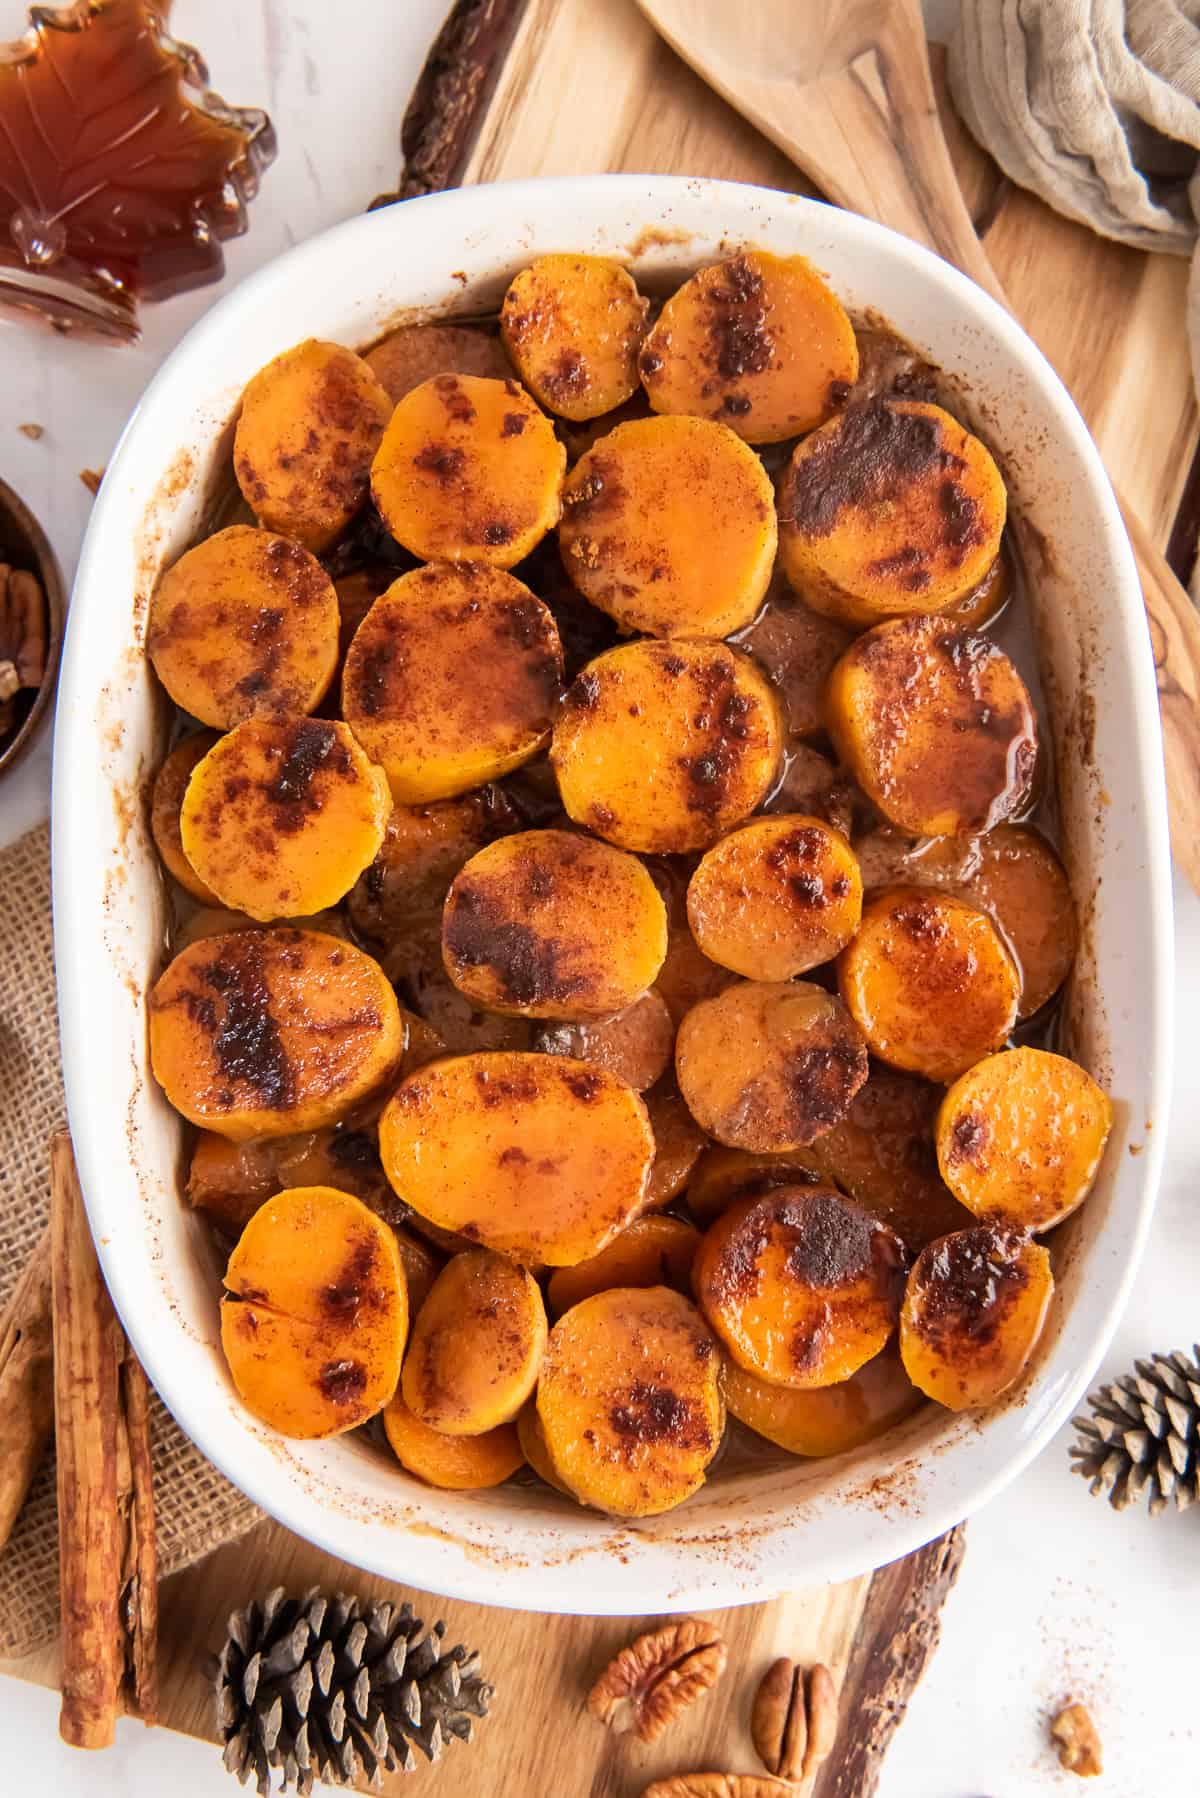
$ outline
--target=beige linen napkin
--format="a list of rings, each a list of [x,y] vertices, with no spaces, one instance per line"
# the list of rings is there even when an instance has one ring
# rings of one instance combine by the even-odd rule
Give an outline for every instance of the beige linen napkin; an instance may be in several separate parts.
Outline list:
[[[4,1301],[43,1231],[48,1211],[48,1147],[51,1131],[64,1121],[51,929],[49,831],[44,825],[0,852],[0,1136],[0,1304]],[[152,1394],[152,1439],[160,1574],[169,1574],[246,1532],[262,1515],[202,1457]],[[52,1451],[40,1470],[6,1549],[0,1556],[0,1657],[20,1657],[53,1637],[58,1625],[57,1521]]]

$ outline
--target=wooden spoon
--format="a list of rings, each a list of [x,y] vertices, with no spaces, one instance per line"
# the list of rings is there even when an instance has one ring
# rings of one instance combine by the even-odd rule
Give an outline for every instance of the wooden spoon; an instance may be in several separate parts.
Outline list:
[[[919,0],[759,0],[752,6],[733,6],[729,0],[638,0],[638,5],[673,49],[713,88],[803,169],[826,196],[838,204],[899,230],[960,268],[1002,304],[1010,306],[971,223],[942,132],[931,76]],[[1200,892],[1200,616],[1142,524],[1118,496],[1141,576],[1158,679],[1173,851],[1190,882]]]

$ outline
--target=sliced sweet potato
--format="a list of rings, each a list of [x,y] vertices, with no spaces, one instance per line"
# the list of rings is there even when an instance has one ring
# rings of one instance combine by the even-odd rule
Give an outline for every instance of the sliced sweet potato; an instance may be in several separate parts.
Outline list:
[[[219,739],[214,732],[207,731],[193,732],[179,741],[160,765],[153,784],[151,802],[151,829],[156,848],[169,874],[193,897],[206,907],[219,905],[218,898],[194,870],[183,849],[180,826],[180,812],[192,771]]]
[[[937,617],[916,617],[883,624],[859,637],[832,670],[826,694],[828,728],[843,763],[886,819],[917,836],[965,835],[989,829],[1015,814],[1028,800],[1037,766],[1037,727],[1032,701],[1018,672],[1007,655],[985,636],[954,629]]]
[[[713,997],[735,983],[737,977],[731,971],[709,960],[699,948],[686,922],[669,928],[666,956],[655,984],[655,992],[663,998],[675,1028],[690,1009],[704,999]]]
[[[702,1230],[739,1198],[759,1195],[777,1186],[803,1184],[822,1184],[824,1169],[819,1165],[816,1145],[779,1153],[756,1153],[712,1144],[702,1153],[688,1181],[686,1195],[687,1208]]]
[[[536,1398],[531,1398],[519,1414],[515,1425],[521,1449],[526,1461],[538,1478],[555,1490],[570,1498],[574,1497],[560,1479],[551,1459],[537,1411]]]
[[[303,717],[288,720],[248,719],[223,736],[193,770],[182,805],[180,823],[184,852],[197,874],[222,903],[261,921],[308,915],[336,904],[350,889],[381,846],[392,800],[385,775],[369,760],[345,724]]]
[[[988,629],[996,623],[1012,597],[1015,579],[1010,555],[1002,544],[1000,551],[987,571],[971,590],[942,610],[942,616],[955,624],[975,631]]]
[[[221,907],[204,907],[190,913],[176,928],[173,938],[173,947],[177,953],[203,939],[267,926],[257,924],[241,912]],[[339,909],[329,909],[308,917],[288,920],[292,927],[316,931],[348,941],[352,940],[344,917]]]
[[[997,930],[985,913],[950,893],[907,887],[882,892],[865,905],[859,933],[838,958],[838,977],[841,994],[874,1054],[896,1067],[942,1082],[955,1079],[976,1061],[1003,1045],[1016,1020],[1021,985],[1017,969]]]
[[[448,1490],[480,1490],[498,1486],[519,1470],[526,1460],[514,1424],[508,1422],[482,1434],[458,1437],[435,1430],[411,1414],[398,1393],[384,1409],[383,1420],[388,1441],[403,1468],[429,1485]]]
[[[637,354],[645,333],[648,307],[629,272],[614,260],[590,255],[554,254],[540,257],[514,277],[501,304],[500,322],[503,341],[521,378],[545,408],[572,421],[601,416],[629,399],[638,386]]]
[[[419,1235],[401,1225],[392,1225],[405,1275],[409,1304],[410,1319],[415,1319],[429,1294],[443,1266],[443,1262],[432,1246]]]
[[[354,570],[335,579],[334,586],[338,604],[339,622],[339,657],[343,659],[355,634],[374,602],[397,577],[397,567],[376,564]]]
[[[572,1057],[613,1073],[641,1093],[653,1086],[671,1063],[675,1030],[667,1005],[658,993],[649,990],[620,1012],[608,1018],[546,1024],[537,1033],[534,1046],[541,1052]]]
[[[831,669],[853,640],[851,630],[805,605],[787,584],[778,565],[766,595],[766,602],[759,616],[732,639],[737,647],[752,655],[780,691],[787,729],[793,737],[808,738],[824,733],[824,691]]]
[[[522,560],[559,520],[565,453],[548,418],[516,382],[449,373],[435,376],[408,392],[395,408],[371,468],[371,490],[379,512],[391,534],[413,554],[426,561],[468,561],[506,570]]]
[[[497,1050],[526,1050],[532,1047],[534,1028],[530,1020],[478,1010],[448,978],[442,957],[440,913],[414,917],[407,932],[392,940],[380,957],[382,966],[403,997],[439,1041],[442,1051],[457,1055]]]
[[[752,250],[695,273],[667,301],[638,358],[641,377],[655,411],[719,418],[752,444],[782,441],[813,429],[844,405],[859,372],[859,357],[854,331],[846,312],[819,273],[805,258]]]
[[[772,816],[793,813],[814,816],[849,838],[853,831],[856,814],[863,797],[851,778],[827,756],[806,743],[793,741],[785,749],[780,777],[762,807],[763,812]]]
[[[779,764],[782,740],[779,706],[773,689],[750,659],[716,642],[642,640],[610,650],[590,663],[573,681],[554,728],[551,755],[564,807],[572,819],[622,848],[663,855],[706,847],[756,808],[768,791]]]
[[[675,1217],[653,1214],[635,1220],[600,1253],[572,1267],[555,1269],[547,1285],[547,1302],[556,1317],[593,1294],[617,1288],[668,1286],[690,1295],[690,1274],[700,1234],[689,1224]]]
[[[467,375],[501,380],[510,379],[514,372],[499,338],[493,332],[470,324],[429,323],[400,326],[363,353],[363,359],[389,395],[394,407],[412,390],[433,377],[445,374]]]
[[[534,1390],[547,1338],[546,1314],[540,1289],[529,1273],[489,1249],[476,1249],[453,1257],[441,1271],[413,1323],[401,1379],[401,1393],[408,1410],[431,1427],[451,1435],[478,1435],[514,1419]]]
[[[798,982],[743,982],[694,1007],[681,1022],[676,1041],[676,1069],[680,1090],[693,1116],[706,1133],[725,1145],[757,1152],[779,1152],[806,1146],[844,1117],[854,1095],[868,1077],[867,1048],[859,1029],[841,1001],[812,983]]]
[[[915,1387],[953,1411],[990,1404],[1017,1380],[1031,1357],[1043,1327],[1055,1285],[1048,1251],[1018,1230],[999,1224],[980,1224],[935,1240],[922,1251],[909,1275],[900,1322],[899,1342],[905,1368]]]
[[[288,1437],[316,1438],[341,1433],[366,1421],[390,1399],[398,1381],[408,1322],[407,1288],[393,1232],[356,1198],[327,1186],[285,1189],[259,1208],[243,1232],[227,1266],[221,1312],[222,1343],[238,1393],[253,1413]]]
[[[823,1387],[845,1380],[883,1349],[895,1327],[902,1298],[907,1257],[900,1239],[874,1216],[833,1189],[794,1184],[735,1201],[704,1234],[693,1266],[693,1287],[701,1309],[737,1364],[773,1384],[800,1388]]]
[[[363,359],[340,345],[309,339],[280,354],[258,372],[245,389],[234,441],[234,470],[241,492],[264,527],[284,532],[316,554],[329,547],[367,499],[369,472],[392,410],[392,400]]]
[[[284,1187],[334,1186],[359,1198],[380,1216],[399,1208],[383,1173],[373,1133],[341,1125],[290,1137],[263,1138],[235,1143],[209,1130],[199,1131],[193,1144],[186,1190],[188,1200],[228,1233],[239,1234],[261,1203]]]
[[[393,990],[377,963],[344,941],[316,932],[280,928],[202,939],[177,955],[153,988],[148,1005],[151,1065],[170,1102],[191,1122],[234,1140],[292,1134],[334,1122],[393,1075],[405,1050],[405,1028]]]
[[[939,406],[917,401],[880,400],[854,406],[804,439],[796,448],[780,489],[780,556],[789,582],[809,605],[854,628],[900,616],[939,612],[975,589],[998,554],[1006,513],[1006,493],[999,470],[985,446]]]
[[[652,879],[637,857],[571,830],[539,830],[510,835],[478,851],[457,874],[447,896],[443,918],[443,949],[447,973],[477,1008],[540,1018],[606,1018],[630,1005],[656,978],[666,953],[666,910]]]
[[[201,1130],[193,1144],[186,1188],[188,1202],[205,1213],[228,1235],[238,1236],[260,1206],[281,1187],[269,1138],[238,1144],[207,1130]]]
[[[654,1143],[645,1107],[640,1097],[616,1077],[581,1062],[537,1054],[501,1053],[455,1057],[433,1063],[402,1081],[380,1119],[380,1148],[385,1171],[400,1199],[441,1228],[457,1231],[526,1265],[571,1265],[598,1251],[633,1220],[643,1206]]]
[[[415,805],[462,794],[528,761],[547,741],[562,682],[561,646],[550,613],[521,582],[500,570],[479,565],[422,567],[402,576],[375,602],[349,648],[342,677],[345,720],[368,755],[386,771],[396,803]]]
[[[146,652],[171,699],[206,725],[224,730],[252,716],[281,717],[308,714],[320,703],[331,683],[337,662],[339,618],[335,589],[317,560],[295,541],[244,525],[231,526],[214,534],[180,557],[162,576],[150,601]]]
[[[759,610],[770,581],[777,547],[777,529],[771,480],[755,454],[726,426],[693,417],[659,417],[620,424],[580,457],[564,484],[559,542],[566,572],[586,599],[616,620],[623,630],[661,637],[722,637],[749,624]]]
[[[538,1387],[537,1408],[551,1462],[565,1485],[582,1501],[614,1516],[635,1517],[657,1514],[675,1507],[700,1487],[721,1439],[724,1423],[719,1350],[702,1316],[686,1298],[662,1285],[645,1289],[620,1288],[599,1293],[573,1306],[551,1329]]]
[[[416,914],[442,908],[452,878],[478,849],[519,827],[516,812],[501,788],[489,785],[457,797],[414,806],[398,805],[390,813],[378,853],[350,893],[346,905],[356,930],[365,938],[383,945],[407,928]]]
[[[846,1380],[822,1388],[798,1389],[771,1384],[732,1361],[725,1369],[725,1393],[729,1414],[761,1436],[790,1453],[806,1457],[822,1458],[844,1453],[882,1435],[918,1407],[923,1399],[906,1374],[900,1356],[891,1346],[864,1364]]]
[[[1064,1057],[1028,1046],[987,1057],[965,1072],[946,1093],[936,1120],[937,1157],[945,1180],[961,1203],[976,1215],[1036,1231],[1052,1228],[1081,1204],[1092,1188],[1111,1129],[1114,1109],[1106,1093],[1080,1065]]]
[[[705,853],[689,883],[687,903],[689,924],[698,946],[708,957],[753,981],[786,981],[832,958],[852,938],[861,917],[862,887],[857,861],[845,837],[815,817],[785,814],[744,824]]]
[[[646,1194],[645,1209],[652,1211],[667,1205],[684,1190],[695,1165],[709,1140],[697,1124],[672,1081],[661,1084],[645,1098],[655,1142],[655,1153]]]

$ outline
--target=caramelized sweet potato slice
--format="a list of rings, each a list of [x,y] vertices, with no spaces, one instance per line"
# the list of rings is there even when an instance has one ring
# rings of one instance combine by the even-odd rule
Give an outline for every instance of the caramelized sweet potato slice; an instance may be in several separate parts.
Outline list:
[[[380,1119],[380,1148],[385,1171],[400,1199],[442,1228],[460,1232],[527,1265],[571,1265],[597,1252],[642,1210],[654,1144],[645,1106],[639,1096],[614,1076],[580,1062],[535,1054],[500,1053],[457,1057],[433,1063],[402,1081]]]
[[[706,1133],[725,1145],[757,1152],[786,1151],[808,1145],[842,1118],[868,1073],[867,1047],[857,1026],[840,1000],[809,982],[744,982],[693,1008],[681,1022],[676,1040],[676,1070],[681,1092],[693,1116]]]
[[[316,554],[334,542],[367,498],[369,471],[393,408],[390,397],[365,361],[341,345],[309,339],[275,357],[246,386],[235,435],[234,468],[241,493],[266,528],[284,532]]]
[[[170,1102],[191,1122],[234,1140],[292,1134],[333,1122],[392,1076],[405,1050],[405,1028],[394,993],[381,968],[369,957],[345,942],[317,932],[283,929],[246,931],[198,941],[176,956],[154,987],[148,1001],[151,1065]]]
[[[547,1285],[547,1299],[551,1311],[557,1316],[594,1294],[618,1288],[669,1286],[688,1295],[692,1265],[699,1239],[698,1232],[689,1224],[675,1217],[653,1214],[635,1220],[600,1253],[572,1267],[555,1269]]]
[[[410,926],[413,915],[441,908],[451,881],[475,851],[518,827],[516,811],[500,788],[491,784],[457,797],[414,806],[398,805],[390,813],[378,853],[350,893],[346,906],[359,935],[383,945]]]
[[[522,560],[559,520],[565,453],[548,418],[516,382],[449,373],[435,376],[407,393],[395,408],[371,468],[371,491],[386,528],[406,548],[423,560],[479,563],[506,570]]]
[[[184,554],[162,575],[150,602],[146,650],[160,680],[176,704],[209,726],[224,730],[252,716],[281,717],[311,713],[328,691],[337,663],[339,618],[335,590],[318,561],[296,542],[241,524],[217,532]]]
[[[546,1316],[540,1289],[529,1273],[489,1249],[476,1249],[453,1257],[441,1271],[414,1321],[401,1377],[401,1394],[411,1413],[431,1427],[451,1435],[478,1435],[514,1419],[534,1390],[547,1338]]]
[[[515,1425],[519,1443],[526,1462],[542,1482],[569,1498],[575,1497],[560,1479],[551,1459],[537,1411],[536,1398],[532,1398],[521,1410]]]
[[[665,955],[667,934],[665,907],[648,872],[634,856],[574,831],[540,830],[508,836],[477,852],[453,879],[442,916],[445,966],[455,984],[478,1008],[540,1018],[606,1018],[632,1004],[657,976]]]
[[[645,332],[648,307],[629,272],[612,259],[587,255],[553,254],[540,257],[514,277],[501,304],[500,321],[503,341],[523,381],[545,408],[572,421],[601,416],[629,399],[638,386],[637,354]]]
[[[638,360],[641,377],[655,411],[719,418],[752,444],[777,442],[811,430],[843,406],[860,370],[855,334],[845,309],[807,259],[753,250],[697,272],[667,300]]]
[[[429,1294],[444,1263],[431,1245],[419,1235],[401,1225],[393,1225],[405,1277],[409,1303],[410,1319],[415,1319]]]
[[[671,1063],[675,1028],[665,1002],[657,992],[647,991],[618,1013],[608,1018],[546,1024],[537,1033],[534,1046],[541,1052],[572,1057],[614,1073],[639,1092],[644,1092],[655,1084]]]
[[[408,1323],[408,1297],[399,1251],[391,1230],[356,1198],[328,1186],[285,1189],[259,1208],[245,1228],[227,1266],[221,1312],[222,1343],[237,1390],[253,1413],[289,1437],[325,1437],[353,1428],[379,1411],[396,1389]]]
[[[259,1206],[273,1194],[285,1188],[331,1186],[358,1197],[380,1216],[399,1209],[383,1173],[373,1135],[356,1127],[339,1126],[289,1137],[265,1138],[235,1143],[209,1130],[200,1130],[193,1145],[186,1189],[188,1200],[228,1233],[239,1234]]]
[[[862,796],[853,781],[824,754],[805,743],[793,741],[785,751],[780,777],[762,808],[763,813],[773,816],[796,813],[815,817],[848,838],[852,835],[856,815]]]
[[[820,1459],[843,1453],[881,1436],[918,1407],[922,1398],[913,1386],[895,1349],[890,1346],[860,1367],[850,1378],[822,1388],[798,1389],[771,1384],[732,1361],[725,1369],[725,1395],[730,1415],[762,1437],[793,1454]]]
[[[551,756],[564,806],[571,818],[619,847],[662,855],[706,847],[756,808],[767,792],[778,766],[782,744],[780,714],[775,692],[751,660],[716,642],[642,640],[610,650],[590,663],[573,681],[554,728]]]
[[[690,930],[703,953],[752,981],[786,981],[832,958],[852,938],[861,917],[862,887],[857,861],[845,837],[815,817],[788,814],[750,821],[707,851],[689,883],[687,905]]]
[[[163,761],[154,779],[151,801],[151,829],[156,848],[169,874],[193,897],[206,907],[219,905],[218,898],[194,870],[183,849],[180,825],[180,812],[192,771],[219,739],[212,731],[198,731],[190,734],[179,741]]]
[[[787,730],[794,737],[806,738],[820,735],[825,731],[824,690],[832,668],[851,643],[853,633],[839,622],[807,607],[789,587],[777,564],[760,616],[733,637],[734,645],[753,656],[780,692]]]
[[[497,568],[441,565],[420,568],[400,577],[374,604],[350,645],[343,674],[344,718],[367,754],[385,770],[396,802],[411,805],[457,796],[522,764],[547,742],[562,683],[561,648],[551,614],[522,583]]]
[[[883,816],[915,836],[965,835],[989,829],[1017,812],[1028,801],[1037,765],[1037,727],[1032,701],[1010,658],[985,636],[954,629],[936,617],[918,617],[882,624],[856,640],[832,671],[826,694],[828,728],[842,761]]]
[[[497,1050],[529,1050],[533,1041],[533,1026],[530,1020],[481,1011],[450,981],[443,963],[440,914],[415,917],[406,933],[392,941],[379,958],[386,973],[441,1045],[441,1051],[455,1056]]]
[[[173,937],[173,946],[177,954],[200,940],[267,926],[257,924],[243,913],[223,907],[205,907],[192,912],[178,926]],[[352,940],[344,918],[339,909],[329,909],[308,917],[289,920],[291,927],[315,931],[347,941]]]
[[[443,374],[467,375],[504,381],[512,377],[513,369],[498,337],[479,326],[442,323],[405,325],[392,332],[363,353],[363,359],[389,395],[393,407],[425,381]]]
[[[514,1423],[505,1423],[480,1435],[454,1436],[435,1430],[412,1414],[398,1393],[384,1409],[383,1420],[388,1441],[403,1468],[429,1485],[447,1490],[480,1490],[498,1486],[511,1477],[524,1463],[525,1458]]]
[[[281,1186],[270,1139],[237,1144],[208,1130],[201,1130],[193,1144],[186,1188],[189,1203],[209,1216],[226,1234],[238,1236],[257,1210]]]
[[[260,921],[308,915],[336,904],[349,890],[379,849],[392,803],[384,772],[370,762],[345,724],[303,717],[288,720],[248,719],[220,738],[191,774],[180,819],[184,851],[195,870],[220,901]]]
[[[697,1124],[673,1082],[664,1082],[645,1098],[655,1142],[655,1153],[646,1194],[645,1209],[651,1211],[666,1206],[685,1189],[692,1170],[709,1140]]]
[[[935,1240],[924,1249],[909,1274],[900,1321],[900,1347],[906,1371],[917,1388],[954,1412],[990,1404],[1014,1383],[1028,1364],[1043,1327],[1055,1285],[1048,1251],[1021,1232],[1000,1224],[980,1224]]]
[[[724,1423],[719,1350],[702,1316],[686,1298],[662,1285],[645,1289],[620,1288],[595,1294],[572,1307],[551,1330],[538,1387],[537,1408],[551,1462],[565,1485],[583,1502],[615,1516],[634,1517],[658,1514],[675,1507],[700,1487],[721,1439]]]
[[[686,1199],[688,1210],[702,1230],[738,1199],[763,1194],[775,1186],[823,1183],[824,1167],[819,1165],[816,1145],[779,1153],[757,1153],[712,1144],[699,1158],[687,1184]]]
[[[947,1092],[937,1115],[937,1156],[945,1180],[960,1201],[975,1215],[1036,1231],[1052,1228],[1079,1206],[1091,1190],[1112,1127],[1113,1107],[1106,1093],[1082,1067],[1063,1056],[1025,1046],[988,1057],[965,1072]]]
[[[675,1029],[690,1009],[702,1000],[714,997],[735,983],[737,977],[729,970],[709,960],[699,948],[686,923],[671,926],[668,935],[667,952],[654,989],[663,998]]]
[[[935,1081],[949,1081],[1004,1043],[1016,1020],[1021,986],[1017,969],[997,930],[984,912],[951,894],[913,888],[896,888],[878,895],[865,906],[859,933],[839,957],[838,976],[841,994],[874,1054],[892,1065]]]
[[[938,405],[881,400],[853,406],[805,439],[796,447],[780,490],[780,554],[788,580],[808,605],[852,627],[876,624],[884,618],[939,612],[975,589],[997,556],[1006,516],[1006,494],[1000,473],[987,448]]]
[[[953,624],[976,631],[988,629],[996,623],[1011,599],[1014,586],[1014,575],[1010,556],[1002,544],[1000,551],[987,571],[973,588],[959,599],[943,609],[941,615]]]
[[[614,428],[579,459],[565,481],[559,541],[565,570],[582,595],[626,630],[659,637],[722,637],[749,624],[760,608],[771,577],[778,543],[772,484],[759,459],[732,431],[694,416],[634,420]]]
[[[693,1266],[693,1286],[700,1308],[737,1363],[773,1384],[802,1388],[827,1386],[846,1379],[884,1348],[899,1315],[907,1257],[901,1240],[875,1217],[833,1189],[794,1184],[735,1201],[704,1234]]]

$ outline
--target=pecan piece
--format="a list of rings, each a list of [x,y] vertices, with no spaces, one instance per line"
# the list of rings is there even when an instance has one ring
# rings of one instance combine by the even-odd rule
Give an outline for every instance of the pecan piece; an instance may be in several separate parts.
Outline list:
[[[1067,1705],[1059,1711],[1050,1724],[1050,1734],[1057,1746],[1058,1757],[1062,1767],[1082,1777],[1099,1776],[1103,1770],[1101,1742],[1093,1720],[1086,1706],[1078,1702]]]
[[[704,1772],[666,1778],[655,1782],[643,1790],[642,1798],[794,1798],[794,1787],[788,1782],[764,1776]]]
[[[769,1772],[789,1781],[798,1781],[801,1776],[807,1739],[807,1722],[803,1671],[787,1657],[780,1657],[771,1665],[757,1689],[751,1711],[751,1735],[755,1751]]]
[[[838,1691],[831,1672],[825,1664],[817,1663],[810,1669],[806,1683],[806,1712],[807,1736],[801,1778],[808,1779],[831,1752],[836,1738],[838,1718]]]
[[[710,1688],[724,1671],[728,1651],[722,1639],[710,1624],[699,1619],[683,1618],[637,1638],[617,1655],[591,1688],[586,1708],[603,1723],[617,1731],[631,1730],[643,1742],[653,1742],[678,1714]]]

